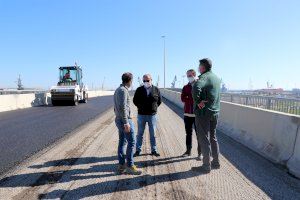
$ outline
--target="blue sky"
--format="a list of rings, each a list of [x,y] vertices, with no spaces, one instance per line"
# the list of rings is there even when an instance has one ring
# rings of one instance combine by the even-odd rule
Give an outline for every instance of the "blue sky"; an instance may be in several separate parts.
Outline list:
[[[0,0],[0,66],[1,72],[0,87],[11,87],[20,73],[25,86],[48,88],[58,81],[58,66],[71,65],[76,61],[79,65],[83,66],[85,82],[90,86],[99,87],[105,76],[105,87],[113,88],[119,85],[121,74],[125,71],[132,71],[135,77],[135,85],[137,85],[137,77],[147,73],[151,73],[155,82],[159,75],[163,85],[163,43],[161,35],[166,35],[167,59],[167,86],[170,86],[172,80],[176,74],[182,86],[182,76],[188,68],[197,68],[199,59],[205,57],[211,58],[214,64],[213,69],[223,80],[230,89],[248,89],[250,78],[254,88],[266,88],[266,82],[270,81],[274,86],[289,89],[300,86],[300,0],[250,0],[204,1],[146,0],[140,1],[84,0]]]

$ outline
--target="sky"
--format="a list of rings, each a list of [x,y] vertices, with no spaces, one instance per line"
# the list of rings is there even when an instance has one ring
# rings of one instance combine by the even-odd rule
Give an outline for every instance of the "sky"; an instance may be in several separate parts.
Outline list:
[[[0,0],[0,67],[1,71],[0,88],[7,87],[15,87],[15,81],[20,73],[24,87],[35,87],[47,89],[58,82],[58,66],[72,65],[76,62],[83,68],[84,82],[91,88],[101,87],[103,82],[106,89],[113,89],[120,84],[122,72],[133,72],[134,78],[134,87],[138,85],[138,78],[147,73],[151,73],[155,84],[159,76],[159,85],[163,88],[163,42],[162,35],[166,35],[166,87],[170,87],[172,80],[177,76],[177,88],[188,81],[184,76],[187,69],[193,68],[198,69],[199,59],[207,57],[213,61],[213,70],[223,81],[229,89],[253,89],[266,88],[267,80],[277,88],[291,89],[296,87],[300,88],[300,0],[232,0],[220,1],[188,0],[184,1],[170,0],[130,0],[126,1],[114,0]]]

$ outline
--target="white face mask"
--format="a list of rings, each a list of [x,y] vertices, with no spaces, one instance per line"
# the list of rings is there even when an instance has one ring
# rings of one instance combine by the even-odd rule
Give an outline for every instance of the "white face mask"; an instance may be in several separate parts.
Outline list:
[[[149,82],[144,82],[144,86],[147,88],[151,87],[151,83]]]
[[[188,79],[189,83],[193,83],[195,81],[195,77],[188,77]]]

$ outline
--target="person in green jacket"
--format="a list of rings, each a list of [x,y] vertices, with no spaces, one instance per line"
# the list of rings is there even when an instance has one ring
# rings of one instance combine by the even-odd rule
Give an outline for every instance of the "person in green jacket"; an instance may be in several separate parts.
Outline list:
[[[211,167],[216,169],[220,168],[219,155],[219,147],[216,135],[216,130],[220,108],[220,96],[221,80],[211,71],[212,64],[211,59],[205,58],[200,60],[199,69],[200,74],[198,81],[193,85],[192,94],[193,94],[194,106],[196,129],[198,141],[200,141],[203,158],[203,166],[191,168],[193,169],[191,170],[207,173],[211,172]],[[211,162],[210,155],[212,155],[213,159]]]

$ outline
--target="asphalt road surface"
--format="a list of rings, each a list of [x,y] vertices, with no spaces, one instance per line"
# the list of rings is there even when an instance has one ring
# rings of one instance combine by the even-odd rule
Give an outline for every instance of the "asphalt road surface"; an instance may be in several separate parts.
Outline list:
[[[87,104],[80,104],[76,107],[72,106],[60,106],[56,107],[48,106],[35,107],[19,110],[4,112],[0,113],[0,174],[3,173],[26,158],[62,137],[76,128],[90,120],[98,116],[113,106],[112,96],[103,96],[101,97],[91,98]]]
[[[202,161],[196,161],[196,139],[194,134],[193,143],[193,154],[190,158],[181,156],[185,149],[185,135],[182,111],[170,105],[162,104],[158,113],[158,127],[156,134],[158,149],[162,157],[154,157],[149,154],[151,152],[148,129],[146,131],[141,156],[134,159],[136,164],[144,171],[140,176],[125,175],[119,175],[115,173],[118,163],[116,154],[118,142],[118,135],[114,120],[113,108],[78,129],[74,130],[71,135],[63,140],[59,140],[53,148],[46,149],[33,156],[29,161],[20,165],[18,169],[8,174],[0,180],[0,199],[73,199],[102,199],[106,200],[139,199],[177,200],[226,199],[230,200],[241,199],[285,199],[289,200],[300,199],[300,181],[290,176],[286,172],[252,151],[221,133],[218,133],[221,152],[221,169],[213,171],[209,174],[202,174],[198,172],[191,171],[191,167],[202,165]],[[133,120],[136,125],[136,111],[133,106]]]

